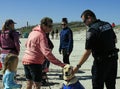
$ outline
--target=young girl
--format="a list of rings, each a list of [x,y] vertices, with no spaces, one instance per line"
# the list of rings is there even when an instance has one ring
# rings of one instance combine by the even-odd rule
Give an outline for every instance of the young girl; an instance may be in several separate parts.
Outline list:
[[[3,72],[3,81],[4,89],[21,89],[22,85],[16,83],[14,79],[17,67],[18,63],[18,59],[17,55],[12,54],[8,54],[5,59],[4,67]]]

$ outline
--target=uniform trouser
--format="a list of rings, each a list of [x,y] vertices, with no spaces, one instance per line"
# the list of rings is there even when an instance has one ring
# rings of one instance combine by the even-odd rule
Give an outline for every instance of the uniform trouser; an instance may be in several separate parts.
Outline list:
[[[94,61],[92,68],[92,81],[93,89],[104,89],[104,82],[105,84],[107,89],[117,89],[115,88],[117,73],[117,62],[118,56],[114,56],[110,58],[103,58],[102,61],[100,59],[99,61],[97,60]]]
[[[64,49],[62,50],[63,56],[63,62],[67,64],[70,64],[69,59],[70,53],[68,54],[66,49]]]

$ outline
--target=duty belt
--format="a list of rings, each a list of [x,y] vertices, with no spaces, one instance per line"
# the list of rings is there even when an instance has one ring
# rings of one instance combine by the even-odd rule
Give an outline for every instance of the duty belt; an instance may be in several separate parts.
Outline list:
[[[117,52],[113,52],[113,53],[106,55],[102,56],[104,55],[98,56],[93,57],[95,58],[95,60],[101,61],[99,60],[103,61],[101,60],[106,58],[107,59],[108,59],[112,57],[117,56],[119,54]]]

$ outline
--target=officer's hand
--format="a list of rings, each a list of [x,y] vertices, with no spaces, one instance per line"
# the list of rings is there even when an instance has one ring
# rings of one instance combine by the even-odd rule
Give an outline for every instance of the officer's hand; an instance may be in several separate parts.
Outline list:
[[[73,76],[77,71],[78,73],[78,71],[80,67],[81,66],[76,66],[77,67],[74,67],[72,72]]]

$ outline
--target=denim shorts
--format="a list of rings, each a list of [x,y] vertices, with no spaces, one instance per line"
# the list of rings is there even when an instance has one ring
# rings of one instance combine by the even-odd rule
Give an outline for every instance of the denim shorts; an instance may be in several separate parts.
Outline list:
[[[24,65],[24,68],[26,79],[29,80],[36,82],[41,82],[42,78],[42,65],[40,64],[32,64],[28,65]]]
[[[2,64],[2,68],[4,68],[4,63],[5,59],[8,54],[3,54],[3,52],[0,56],[0,61]]]
[[[9,54],[3,54],[3,52],[0,56],[0,59],[1,63],[5,63],[4,62],[5,57]]]

